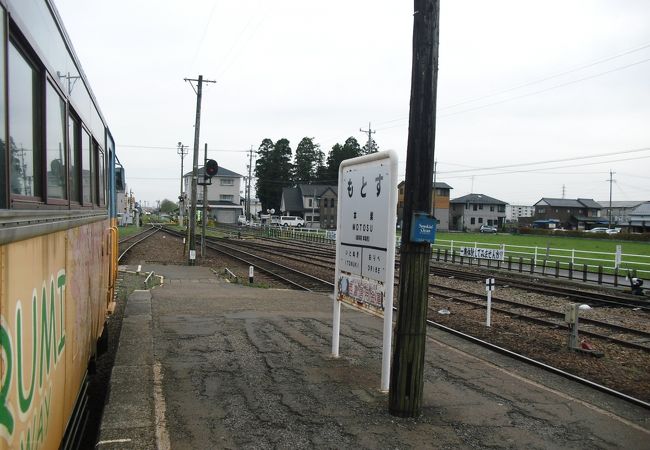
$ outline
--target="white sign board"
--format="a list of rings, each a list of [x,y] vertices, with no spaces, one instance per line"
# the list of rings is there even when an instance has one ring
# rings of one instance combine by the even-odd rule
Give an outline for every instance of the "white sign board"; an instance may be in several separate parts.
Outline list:
[[[503,261],[505,252],[501,249],[491,249],[471,247],[460,247],[460,256],[467,257],[484,259],[497,260]]]
[[[385,151],[343,161],[339,169],[336,246],[335,299],[332,353],[338,357],[338,339],[340,316],[340,301],[384,316],[384,363],[382,367],[382,389],[388,389],[388,383],[392,330],[392,303],[394,276],[396,210],[397,200],[397,155],[392,151]]]

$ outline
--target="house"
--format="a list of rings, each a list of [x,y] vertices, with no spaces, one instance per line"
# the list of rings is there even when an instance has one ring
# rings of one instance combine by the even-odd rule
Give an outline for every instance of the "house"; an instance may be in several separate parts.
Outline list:
[[[220,166],[216,175],[212,177],[211,184],[207,186],[207,196],[208,217],[222,223],[235,224],[239,215],[244,213],[243,206],[239,203],[242,178],[243,176]],[[190,207],[190,203],[192,172],[190,171],[184,175],[184,191],[189,199],[185,203],[186,210]],[[199,185],[197,188],[197,208],[202,208],[203,204],[203,186]],[[198,168],[198,179],[200,183],[204,180],[204,172],[203,168]]]
[[[569,229],[589,229],[598,226],[607,225],[607,219],[601,217],[601,205],[592,199],[583,199],[585,198],[571,199],[543,198],[534,205],[535,209],[535,213],[533,217],[536,220],[545,220],[554,219],[559,221],[559,226]]]
[[[629,213],[628,220],[625,224],[629,226],[629,230],[633,232],[650,232],[650,202],[644,202],[638,206],[633,210]]]
[[[646,202],[637,200],[638,201],[611,201],[611,224],[615,225],[619,224],[624,225],[628,224],[630,214],[633,210]],[[597,201],[603,208],[601,215],[609,221],[610,213],[610,200],[604,200],[602,201]]]
[[[450,213],[450,229],[461,231],[478,231],[482,225],[487,225],[501,227],[505,220],[507,203],[483,194],[469,194],[450,201],[451,208]]]
[[[442,231],[448,231],[449,229],[450,190],[454,188],[443,182],[437,182],[432,185],[432,212],[437,220],[437,230]],[[398,223],[401,225],[403,221],[404,202],[405,194],[404,190],[405,182],[403,181],[398,184],[398,193],[397,216]]]
[[[325,229],[337,229],[337,207],[338,187],[329,186],[323,193],[320,200],[320,228]]]
[[[535,209],[534,206],[522,205],[512,205],[508,204],[506,207],[506,222],[513,223],[518,222],[520,218],[529,218],[533,217]]]
[[[313,228],[320,226],[320,199],[324,192],[332,186],[326,185],[299,184],[297,187],[283,188],[282,193],[280,210],[287,215],[292,215],[302,217],[305,221],[305,226]]]

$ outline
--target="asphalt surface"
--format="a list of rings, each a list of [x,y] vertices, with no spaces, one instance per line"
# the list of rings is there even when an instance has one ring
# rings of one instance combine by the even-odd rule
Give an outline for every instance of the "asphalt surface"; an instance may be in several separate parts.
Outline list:
[[[217,280],[213,273],[202,267],[144,266],[165,278],[165,284],[150,291],[134,291],[128,302],[97,449],[324,448],[510,448],[555,449],[559,448],[622,449],[650,448],[650,412],[473,345],[434,329],[429,333],[425,369],[424,411],[418,419],[399,419],[388,414],[388,394],[380,392],[382,320],[344,307],[342,312],[340,358],[330,357],[332,304],[327,295],[293,291],[250,288]]]

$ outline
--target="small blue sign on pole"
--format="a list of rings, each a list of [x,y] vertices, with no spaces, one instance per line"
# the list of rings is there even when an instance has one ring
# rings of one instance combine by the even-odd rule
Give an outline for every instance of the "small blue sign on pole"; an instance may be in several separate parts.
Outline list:
[[[428,213],[420,212],[414,212],[412,218],[411,226],[410,241],[418,243],[424,242],[433,243],[435,242],[435,237],[437,222],[436,218]]]

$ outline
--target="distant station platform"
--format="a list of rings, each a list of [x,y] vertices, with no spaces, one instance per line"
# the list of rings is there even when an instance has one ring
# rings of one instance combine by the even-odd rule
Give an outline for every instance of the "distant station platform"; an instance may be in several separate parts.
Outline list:
[[[136,291],[129,297],[97,449],[323,448],[648,448],[650,437],[650,411],[532,367],[432,328],[428,334],[422,416],[416,419],[401,419],[388,414],[388,394],[380,391],[382,319],[343,307],[341,323],[340,358],[331,358],[332,302],[328,295],[286,290],[251,288],[221,281],[206,267],[145,266],[141,269],[164,276],[164,284],[151,290]]]

